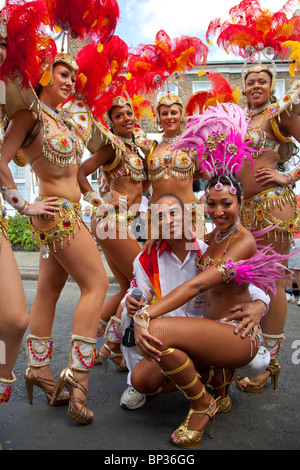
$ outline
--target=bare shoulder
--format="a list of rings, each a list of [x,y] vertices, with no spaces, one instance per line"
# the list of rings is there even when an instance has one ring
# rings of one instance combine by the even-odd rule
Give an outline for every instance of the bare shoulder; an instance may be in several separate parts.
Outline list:
[[[233,260],[231,261],[236,261],[249,258],[255,254],[257,250],[256,242],[252,234],[244,226],[240,226],[238,233],[234,236],[227,252],[227,255]]]

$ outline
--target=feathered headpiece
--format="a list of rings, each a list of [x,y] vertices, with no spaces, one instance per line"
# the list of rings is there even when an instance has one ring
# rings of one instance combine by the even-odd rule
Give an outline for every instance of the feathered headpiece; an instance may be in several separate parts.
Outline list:
[[[125,42],[117,36],[113,36],[109,42],[103,45],[96,42],[87,45],[76,55],[76,60],[79,67],[75,87],[75,92],[83,95],[96,120],[101,120],[104,112],[111,107],[113,98],[121,93],[125,79],[121,74],[128,56],[128,48]]]
[[[248,123],[246,115],[246,111],[239,106],[231,103],[218,104],[204,111],[202,115],[196,115],[188,118],[188,122],[185,130],[174,147],[176,150],[181,149],[188,149],[193,152],[196,152],[202,168],[209,173],[210,179],[216,176],[224,175],[228,177],[228,181],[231,187],[230,190],[231,194],[236,194],[236,190],[229,177],[236,174],[242,166],[245,159],[246,158],[252,161],[251,151],[254,149],[248,146],[249,141],[245,142],[245,138],[248,127]],[[222,191],[223,185],[219,181],[215,186],[215,190]]]
[[[132,87],[136,90],[139,89],[140,94],[151,95],[161,89],[165,84],[178,79],[184,74],[186,70],[190,70],[197,65],[202,65],[206,62],[208,51],[207,46],[199,39],[194,37],[184,36],[173,40],[162,30],[157,33],[154,44],[144,45],[140,45],[131,52],[128,59],[127,69],[129,80],[128,88]]]
[[[116,0],[108,0],[103,3],[101,0],[88,0],[84,2],[77,0],[71,2],[60,0],[45,0],[48,11],[50,26],[53,30],[58,33],[55,40],[61,39],[61,53],[55,58],[54,62],[48,61],[44,66],[44,72],[40,82],[41,85],[46,86],[52,83],[52,68],[55,63],[62,62],[72,68],[77,72],[78,66],[75,60],[71,39],[78,39],[82,41],[87,39],[91,41],[95,40],[98,44],[99,49],[104,44],[110,40],[115,30],[119,16],[119,8]],[[65,43],[67,40],[67,53],[64,52]]]
[[[104,1],[100,0],[74,0],[70,1],[58,0],[45,0],[48,10],[51,26],[55,31],[59,31],[61,36],[69,38],[85,40],[86,36],[90,40],[96,40],[103,43],[107,43],[114,33],[120,14],[118,4],[116,0],[108,0]]]
[[[288,0],[282,8],[277,12],[273,13],[269,10],[263,10],[258,0],[243,0],[240,4],[232,8],[229,13],[232,22],[226,21],[222,23],[220,18],[213,20],[208,27],[206,35],[206,39],[210,43],[210,34],[218,35],[217,41],[217,45],[234,54],[246,59],[246,62],[243,69],[243,77],[244,81],[250,71],[256,71],[268,70],[271,74],[273,78],[272,88],[275,86],[275,82],[276,68],[274,60],[269,57],[275,54],[284,57],[286,53],[286,48],[281,44],[288,40],[296,41],[300,39],[300,16],[295,16],[288,20],[287,13],[294,13],[297,5],[297,0]],[[273,68],[269,68],[261,63],[261,55],[271,62]],[[254,69],[246,70],[246,67],[249,62],[256,64]]]
[[[46,32],[46,28],[49,24],[49,19],[47,9],[43,0],[37,0],[29,2],[23,1],[16,2],[11,0],[7,0],[5,10],[7,18],[7,56],[1,68],[1,74],[4,80],[9,79],[14,79],[17,72],[21,77],[23,86],[27,88],[30,82],[34,87],[38,85],[41,73],[41,68],[46,59],[54,61],[57,51],[56,45],[54,41]]]
[[[202,114],[204,110],[208,109],[211,106],[216,106],[217,103],[231,102],[236,104],[240,101],[241,93],[238,87],[234,92],[225,78],[221,74],[214,72],[207,72],[206,74],[212,85],[212,89],[199,91],[193,94],[188,101],[185,108],[185,113],[186,117],[191,116],[195,114]]]

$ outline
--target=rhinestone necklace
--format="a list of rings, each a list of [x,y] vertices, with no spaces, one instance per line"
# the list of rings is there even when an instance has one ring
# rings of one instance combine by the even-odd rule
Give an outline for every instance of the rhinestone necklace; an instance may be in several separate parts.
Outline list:
[[[61,130],[66,130],[66,126],[61,116],[59,111],[55,111],[53,110],[43,103],[41,103],[41,105],[43,112],[55,120]]]
[[[163,135],[162,139],[164,142],[169,144],[174,143],[178,141],[180,136],[172,137],[167,137]]]
[[[134,143],[132,139],[121,136],[117,134],[116,133],[116,137],[123,141],[123,142],[131,147],[131,151],[134,153],[138,153],[138,146]]]
[[[259,108],[255,109],[248,109],[248,115],[250,119],[255,116],[263,113],[267,111],[271,104],[270,100],[269,102]]]
[[[222,243],[223,241],[234,233],[239,230],[239,223],[237,220],[234,225],[227,230],[223,232],[219,231],[215,234],[215,242],[218,244]]]

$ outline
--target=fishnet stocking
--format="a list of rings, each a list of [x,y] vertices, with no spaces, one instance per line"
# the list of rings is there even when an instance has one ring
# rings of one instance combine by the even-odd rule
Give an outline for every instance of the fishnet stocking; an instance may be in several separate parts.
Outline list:
[[[233,369],[241,367],[249,363],[256,354],[258,349],[258,345],[253,343],[249,336],[243,339],[241,335],[235,335],[233,326],[206,319],[190,318],[171,317],[150,321],[149,333],[159,339],[163,345],[160,349],[165,350],[171,347],[179,349],[185,352],[197,365],[198,370],[207,368],[211,366],[216,367],[223,367]]]

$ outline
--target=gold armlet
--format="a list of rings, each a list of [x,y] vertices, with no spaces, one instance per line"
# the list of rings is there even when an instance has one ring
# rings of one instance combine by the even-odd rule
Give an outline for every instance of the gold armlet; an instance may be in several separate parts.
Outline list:
[[[274,134],[279,141],[285,143],[291,142],[293,138],[289,137],[283,136],[280,130],[279,131],[278,122],[277,124],[276,118],[271,118],[270,121]]]
[[[120,163],[122,159],[122,154],[124,153],[120,150],[122,149],[115,148],[115,157],[113,161],[103,165],[100,167],[101,171],[105,172],[109,172],[115,169]]]
[[[224,282],[227,283],[235,279],[237,273],[233,266],[231,262],[226,263],[220,260],[214,260],[212,264],[219,272],[221,275]]]
[[[155,150],[158,145],[159,144],[155,141],[154,140],[147,155],[147,160],[151,158],[152,157]]]

